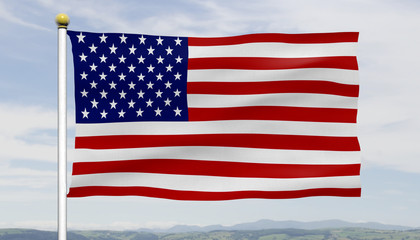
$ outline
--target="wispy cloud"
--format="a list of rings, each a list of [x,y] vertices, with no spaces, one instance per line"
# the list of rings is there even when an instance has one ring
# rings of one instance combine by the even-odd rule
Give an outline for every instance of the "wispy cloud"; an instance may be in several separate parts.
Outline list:
[[[21,16],[17,16],[15,15],[16,11],[13,11],[7,7],[11,6],[10,5],[6,5],[3,1],[0,1],[0,19],[4,19],[3,20],[8,22],[14,24],[29,28],[36,30],[46,31],[47,32],[51,32],[52,30],[41,25],[36,24],[30,21],[32,19],[25,14],[21,14]],[[22,5],[18,6],[22,8]]]

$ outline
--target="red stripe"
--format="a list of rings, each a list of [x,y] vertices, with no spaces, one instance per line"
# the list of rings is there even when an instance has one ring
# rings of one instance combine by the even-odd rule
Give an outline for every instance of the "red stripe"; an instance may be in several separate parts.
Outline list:
[[[203,38],[197,37],[188,37],[188,46],[206,46],[227,45],[242,44],[246,43],[263,42],[271,42],[294,43],[309,43],[326,43],[349,42],[357,42],[359,34],[358,32],[339,32],[335,33],[317,33],[295,34],[268,33],[264,34],[251,34],[238,36],[224,37]]]
[[[121,172],[156,173],[163,174],[198,175],[211,176],[234,177],[275,178],[300,178],[323,177],[346,176],[360,175],[360,164],[336,165],[322,165],[280,164],[251,163],[235,162],[207,161],[171,159],[143,159],[141,160],[128,160],[97,162],[75,162],[73,165],[73,175]]]
[[[289,135],[254,134],[195,134],[191,135],[118,135],[98,136],[76,137],[75,148],[102,149],[140,148],[153,147],[186,146],[206,146],[229,147],[261,148],[268,149],[312,150],[343,151],[360,151],[359,143],[356,137],[305,136]]]
[[[359,93],[359,85],[354,85],[342,84],[333,82],[321,81],[310,81],[302,80],[300,81],[278,81],[256,82],[187,82],[187,88],[188,94],[213,94],[230,95],[253,94],[287,93],[313,93],[337,95],[351,97],[358,97]]]
[[[358,70],[357,60],[355,56],[340,56],[334,57],[319,57],[297,58],[279,58],[257,57],[223,57],[201,58],[190,58],[188,61],[188,70],[215,69],[231,69],[254,70],[271,70],[290,69],[313,68],[329,68],[353,70]]]
[[[109,196],[140,196],[162,198],[176,200],[206,201],[229,200],[249,198],[274,199],[281,199],[298,198],[318,196],[354,197],[361,197],[361,188],[328,188],[310,189],[290,191],[245,191],[223,192],[209,192],[187,191],[165,189],[146,187],[121,187],[99,186],[91,186],[89,187],[79,187],[71,188],[67,197]]]
[[[324,108],[287,107],[275,106],[250,106],[246,107],[216,108],[188,108],[189,121],[206,121],[229,120],[270,120],[293,121],[327,122],[350,123],[356,123],[357,113],[357,109],[346,109]]]

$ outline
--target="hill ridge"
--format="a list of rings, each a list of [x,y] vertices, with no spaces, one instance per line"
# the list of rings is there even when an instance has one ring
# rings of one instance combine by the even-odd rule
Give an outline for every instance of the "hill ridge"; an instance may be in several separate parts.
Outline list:
[[[414,229],[411,227],[397,225],[385,224],[374,222],[365,222],[357,223],[334,219],[328,220],[302,222],[304,221],[279,221],[267,219],[262,219],[257,221],[237,224],[231,226],[215,225],[202,226],[194,225],[177,225],[167,229],[153,229],[143,228],[137,229],[137,231],[154,232],[180,233],[183,232],[203,232],[218,231],[222,230],[226,231],[241,230],[254,230],[277,229],[294,229],[311,230],[320,229],[343,228],[363,228],[379,230],[407,230]]]

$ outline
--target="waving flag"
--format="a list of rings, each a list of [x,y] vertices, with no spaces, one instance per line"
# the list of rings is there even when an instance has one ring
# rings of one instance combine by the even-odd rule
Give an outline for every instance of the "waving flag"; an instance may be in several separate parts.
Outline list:
[[[72,45],[75,72],[76,134],[72,180],[68,197],[136,195],[181,200],[226,200],[246,198],[265,198],[274,199],[316,196],[331,196],[354,197],[360,196],[360,149],[356,133],[357,102],[359,91],[356,52],[358,32],[306,34],[255,34],[216,38],[192,38],[113,33],[69,32]]]

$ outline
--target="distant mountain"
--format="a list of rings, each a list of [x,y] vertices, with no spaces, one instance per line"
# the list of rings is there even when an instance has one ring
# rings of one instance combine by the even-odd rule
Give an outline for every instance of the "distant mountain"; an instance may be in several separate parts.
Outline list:
[[[380,230],[409,230],[413,228],[409,227],[396,225],[391,225],[383,224],[375,222],[357,223],[348,222],[340,220],[329,220],[308,222],[290,221],[259,220],[255,222],[245,223],[229,226],[216,225],[204,226],[203,227],[194,225],[177,225],[173,227],[166,230],[146,229],[139,229],[139,231],[156,232],[181,233],[182,232],[207,232],[219,230],[226,231],[238,230],[245,231],[257,230],[274,229],[297,229],[312,230],[316,229],[339,228],[364,228]]]

